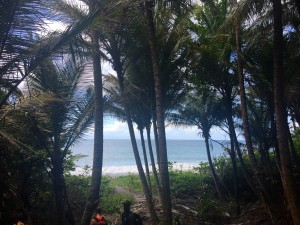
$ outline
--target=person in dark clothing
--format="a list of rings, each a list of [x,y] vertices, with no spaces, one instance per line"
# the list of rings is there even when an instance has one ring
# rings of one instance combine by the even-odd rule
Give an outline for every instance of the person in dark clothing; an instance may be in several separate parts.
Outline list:
[[[142,222],[140,216],[137,214],[132,212],[130,209],[131,202],[129,201],[125,201],[124,203],[123,201],[124,211],[122,214],[122,225],[142,225]]]

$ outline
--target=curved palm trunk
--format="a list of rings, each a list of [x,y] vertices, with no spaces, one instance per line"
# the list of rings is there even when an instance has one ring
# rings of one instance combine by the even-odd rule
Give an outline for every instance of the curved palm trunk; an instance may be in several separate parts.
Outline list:
[[[89,224],[93,213],[98,205],[99,199],[100,188],[102,176],[103,156],[103,108],[102,83],[101,60],[99,48],[99,39],[97,33],[94,29],[91,33],[91,40],[93,48],[93,53],[92,57],[93,63],[94,89],[94,99],[95,103],[94,114],[94,124],[95,128],[94,133],[94,152],[93,161],[91,182],[88,199],[81,219],[81,225]]]
[[[229,133],[230,137],[233,141],[235,149],[237,153],[239,160],[241,166],[242,172],[249,186],[253,192],[257,194],[257,196],[259,196],[257,190],[249,173],[247,170],[247,169],[244,162],[239,144],[237,138],[236,134],[233,120],[232,105],[231,95],[229,90],[225,90],[224,99],[225,97],[225,102],[226,116],[227,122],[229,129]]]
[[[244,83],[244,76],[242,64],[241,41],[240,22],[236,22],[235,30],[236,32],[236,44],[237,58],[238,70],[240,93],[241,109],[242,113],[243,129],[245,139],[248,153],[249,160],[254,173],[254,177],[258,185],[258,193],[262,201],[267,212],[270,216],[273,222],[275,222],[276,218],[279,214],[280,208],[278,204],[279,202],[278,196],[273,195],[272,186],[266,178],[266,174],[260,168],[257,162],[252,143],[250,133],[246,99],[246,95]]]
[[[155,143],[157,158],[159,172],[161,170],[160,167],[161,164],[159,162],[160,159],[159,154],[159,147],[158,136],[157,125],[156,112],[153,112],[153,130]]]
[[[288,129],[287,122],[287,116],[286,109],[284,101],[284,81],[283,58],[283,45],[282,10],[281,0],[273,0],[274,26],[274,93],[274,101],[277,132],[281,166],[281,177],[285,194],[288,204],[289,209],[291,213],[292,219],[294,224],[300,224],[300,208],[299,193],[297,190],[293,174],[292,167],[292,163],[289,148],[287,130]]]
[[[231,160],[233,168],[233,176],[234,190],[234,194],[236,206],[236,215],[238,216],[240,213],[240,196],[238,184],[237,166],[236,159],[236,154],[235,150],[234,143],[233,139],[230,137],[231,148],[229,153]],[[230,135],[231,137],[231,134]]]
[[[133,126],[129,108],[125,102],[124,106],[126,117],[128,127],[132,146],[135,159],[138,171],[142,185],[144,194],[146,199],[148,209],[150,214],[151,222],[152,225],[157,225],[159,220],[155,211],[152,196],[151,194],[148,186],[146,177],[144,172],[139,154],[135,136]],[[124,94],[124,79],[123,75],[122,68],[119,58],[117,60],[115,57],[115,70],[116,70],[120,88],[121,94],[122,97]]]
[[[141,142],[142,146],[144,159],[145,167],[147,178],[149,189],[150,195],[152,195],[152,189],[150,177],[150,173],[149,168],[148,159],[146,151],[145,140],[144,141],[143,129],[139,129],[140,133]]]
[[[152,225],[157,225],[159,220],[155,211],[152,197],[147,181],[142,165],[137,146],[135,137],[134,132],[133,126],[130,114],[128,113],[129,111],[125,105],[126,116],[132,145],[137,167],[142,185],[146,200],[148,208],[150,214],[151,222]]]
[[[205,132],[203,130],[203,133],[205,141],[206,148],[208,160],[210,168],[215,185],[218,195],[220,201],[225,201],[223,193],[218,180],[218,177],[215,171],[212,160],[210,152],[209,141],[209,135]]]
[[[257,174],[259,170],[252,143],[250,135],[250,131],[249,124],[247,108],[246,97],[244,82],[244,76],[241,59],[241,50],[240,29],[240,24],[241,23],[237,22],[236,27],[236,45],[237,57],[238,71],[239,81],[240,97],[241,107],[243,126],[243,131],[245,139],[249,157],[251,165],[253,168],[255,173]]]
[[[164,116],[163,101],[162,92],[161,79],[159,69],[158,56],[155,41],[155,29],[153,21],[153,14],[152,10],[154,5],[154,1],[146,1],[145,4],[146,8],[147,26],[148,28],[149,42],[151,54],[153,71],[155,88],[156,105],[157,127],[158,132],[159,152],[159,163],[161,182],[162,191],[162,195],[163,221],[162,219],[163,224],[170,225],[172,224],[172,208],[171,201],[169,180],[168,161],[166,140],[164,120]]]
[[[162,199],[161,193],[161,189],[157,172],[156,167],[155,161],[154,158],[152,146],[150,132],[150,126],[146,126],[147,136],[148,145],[150,158],[152,167],[152,169],[154,180],[156,187],[157,192],[159,197],[159,202],[161,202],[161,197]]]

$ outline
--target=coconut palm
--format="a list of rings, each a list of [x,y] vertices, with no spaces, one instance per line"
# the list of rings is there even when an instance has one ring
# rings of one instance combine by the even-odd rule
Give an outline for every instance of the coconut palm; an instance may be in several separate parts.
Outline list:
[[[54,32],[50,33],[41,28],[46,27],[46,22],[52,15],[49,11],[48,5],[44,6],[45,2],[39,1],[15,0],[9,2],[5,1],[1,1],[1,21],[3,22],[3,26],[1,26],[1,50],[0,54],[1,66],[0,73],[1,81],[1,87],[5,92],[0,101],[0,107],[2,107],[13,93],[17,93],[17,88],[32,72],[32,71],[46,59],[65,46],[73,38],[85,29],[95,18],[99,9],[95,8],[90,14],[70,25],[62,32]],[[41,39],[40,35],[46,33]]]
[[[158,47],[156,41],[156,37],[157,35],[155,26],[153,13],[155,4],[154,0],[149,1],[145,1],[143,2],[146,12],[146,17],[148,33],[148,37],[150,49],[155,90],[155,114],[157,130],[158,140],[158,162],[160,173],[161,182],[162,188],[162,204],[164,215],[162,220],[163,224],[172,224],[172,211],[169,180],[168,163],[167,148],[166,143],[165,122],[165,107],[163,97],[162,82],[161,69],[160,71],[158,52]],[[181,11],[187,5],[191,2],[189,1],[170,1],[168,4],[174,9]],[[158,7],[163,5],[167,2],[163,1],[157,1]]]
[[[39,157],[45,169],[49,174],[53,185],[55,204],[55,216],[52,217],[52,224],[62,224],[65,219],[64,215],[68,211],[68,223],[75,224],[68,200],[64,179],[64,168],[69,152],[71,146],[81,137],[92,121],[92,111],[93,105],[91,100],[92,96],[85,98],[85,96],[78,97],[77,88],[78,80],[82,74],[83,69],[83,65],[77,61],[76,67],[72,61],[64,61],[64,66],[57,62],[47,61],[35,70],[28,83],[28,93],[26,93],[26,98],[21,98],[12,109],[10,109],[2,116],[1,120],[7,120],[9,114],[24,114],[26,125],[20,129],[18,133],[10,133],[8,127],[13,126],[17,128],[16,123],[8,123],[4,129],[1,129],[1,137],[4,138],[19,149],[24,149],[28,152]],[[25,138],[20,139],[20,132],[27,130],[26,134],[22,134]],[[64,209],[67,205],[67,210]]]
[[[283,80],[284,78],[283,55],[283,27],[282,16],[283,14],[281,1],[273,0],[274,31],[274,50],[273,54],[274,82],[274,101],[276,122],[278,142],[280,155],[282,179],[283,187],[285,191],[285,194],[294,224],[300,224],[300,209],[299,194],[296,188],[296,184],[294,178],[293,172],[290,166],[292,164],[288,141],[288,137],[287,130],[288,132],[287,115],[286,108],[284,100],[284,91],[285,89]]]
[[[236,155],[238,155],[243,173],[249,184],[255,190],[252,180],[252,175],[248,174],[242,155],[239,143],[237,137],[233,118],[235,117],[235,110],[238,79],[234,76],[235,66],[232,57],[233,52],[232,43],[232,33],[218,33],[220,26],[224,21],[229,10],[228,6],[229,2],[225,0],[223,1],[209,1],[200,6],[195,7],[194,14],[195,20],[189,27],[196,37],[191,44],[191,49],[193,49],[191,60],[191,70],[193,73],[190,77],[190,81],[209,85],[213,87],[222,98],[223,105],[225,112],[228,131],[232,145],[229,152],[233,167],[233,180],[235,188],[235,196],[237,204],[237,215],[239,212],[239,195],[237,175],[237,162]]]
[[[103,55],[100,50],[99,28],[113,24],[117,21],[111,20],[111,15],[119,9],[118,5],[123,3],[120,1],[105,1],[92,0],[88,1],[81,1],[81,5],[73,4],[73,2],[57,1],[56,10],[61,12],[61,14],[68,20],[73,19],[80,20],[85,18],[96,9],[101,9],[96,12],[97,19],[94,23],[90,23],[89,29],[85,31],[81,38],[89,48],[88,54],[92,62],[93,68],[93,75],[95,100],[94,124],[95,128],[94,133],[94,152],[92,174],[90,192],[81,221],[81,224],[88,224],[93,212],[96,208],[99,202],[99,193],[102,176],[103,154],[103,104],[102,83],[101,60]],[[84,37],[90,37],[87,39]]]
[[[151,195],[150,182],[149,177],[150,179],[149,168],[147,173],[148,177],[148,184],[142,165],[135,137],[133,126],[133,121],[137,123],[140,129],[142,125],[141,122],[142,118],[144,118],[144,113],[139,106],[145,104],[138,101],[137,91],[135,94],[132,90],[135,86],[128,85],[123,74],[119,72],[121,70],[117,70],[118,80],[116,77],[112,76],[107,77],[110,81],[107,86],[106,89],[110,94],[113,98],[112,104],[109,104],[109,110],[111,114],[123,119],[127,121],[135,159],[136,161],[137,167],[141,181],[149,210],[152,224],[157,224],[158,220],[157,216],[154,210],[153,200]],[[147,156],[144,147],[144,155],[146,169],[148,167]],[[116,63],[116,58],[113,62]],[[147,114],[149,115],[149,109]],[[114,57],[114,55],[111,56]],[[115,85],[118,84],[118,86]]]
[[[78,83],[83,71],[83,65],[77,62],[77,65],[70,61],[65,62],[63,67],[59,62],[54,63],[50,61],[43,64],[35,70],[34,75],[30,78],[29,85],[30,91],[35,94],[47,92],[52,94],[55,99],[39,106],[39,111],[47,115],[46,119],[42,120],[36,117],[36,126],[40,147],[45,149],[46,153],[50,160],[50,172],[54,190],[56,211],[55,224],[62,224],[64,220],[64,205],[68,202],[64,179],[64,163],[70,148],[83,134],[83,133],[91,124],[93,116],[93,96],[87,97],[81,96],[82,100],[78,99],[77,88]],[[72,224],[76,223],[73,221],[68,221]]]
[[[274,97],[275,117],[280,117],[276,121],[277,133],[280,130],[281,134],[277,134],[280,158],[283,153],[288,162],[290,159],[286,152],[289,147],[287,143],[289,130],[286,121],[286,110],[283,102],[282,95],[284,89],[283,86],[284,83],[282,79],[283,70],[284,70],[283,66],[277,64],[282,64],[283,57],[282,50],[283,46],[282,41],[282,33],[280,34],[282,30],[282,5],[278,2],[272,1],[273,5],[273,13],[270,11],[269,2],[257,1],[253,2],[247,1],[242,2],[244,3],[238,2],[234,11],[237,12],[233,18],[237,21],[242,21],[242,18],[246,19],[247,18],[255,17],[255,21],[249,24],[261,28],[265,29],[261,32],[257,32],[257,36],[248,42],[255,43],[257,37],[262,38],[274,36],[275,44],[273,49],[279,50],[274,52],[274,62],[273,67],[274,71]],[[276,211],[277,205],[273,205],[276,198],[270,196],[267,186],[270,186],[263,176],[258,173],[260,169],[255,162],[254,154],[250,152],[251,165],[254,169],[256,179],[261,187],[260,190],[264,190],[266,199],[264,200],[265,204],[269,206],[275,219],[279,215]],[[286,177],[289,181],[288,184],[290,191],[296,193],[292,183],[292,172],[290,171]],[[241,44],[237,43],[240,59],[240,63],[247,63],[241,51]],[[291,12],[290,7],[286,7],[286,13]],[[279,137],[286,137],[287,139],[279,141]],[[283,184],[286,184],[284,176],[282,178]],[[293,5],[293,0],[286,5]],[[281,128],[279,129],[277,123],[281,123]],[[275,78],[281,77],[281,80],[275,80]],[[281,164],[281,170],[283,170],[284,165]],[[251,146],[248,145],[248,150],[251,150]],[[294,201],[292,196],[289,201]],[[243,71],[240,68],[240,75]],[[287,172],[290,169],[285,168]],[[237,38],[241,38],[238,34]],[[293,206],[294,209],[298,207]],[[251,144],[249,140],[248,144]],[[288,188],[284,190],[288,191]],[[274,30],[274,35],[272,33]],[[271,27],[274,26],[274,29]],[[280,199],[277,204],[280,202]]]
[[[184,102],[175,113],[171,114],[169,118],[171,122],[177,125],[192,126],[197,126],[205,140],[206,149],[210,168],[217,192],[220,200],[223,201],[225,200],[224,190],[222,186],[222,183],[215,170],[212,160],[210,152],[209,142],[210,136],[210,129],[214,126],[220,126],[225,117],[224,113],[221,106],[222,102],[217,98],[216,94],[213,90],[208,87],[202,86],[204,87],[196,87],[186,98]]]

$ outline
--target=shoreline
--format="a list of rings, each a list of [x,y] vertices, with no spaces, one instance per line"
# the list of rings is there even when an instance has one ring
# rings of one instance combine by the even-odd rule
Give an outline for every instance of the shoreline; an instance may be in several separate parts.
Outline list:
[[[124,176],[131,174],[137,175],[138,171],[136,165],[132,165],[130,166],[106,166],[102,168],[102,175],[105,176],[115,177]],[[175,163],[175,161],[172,165],[172,169],[170,170],[177,171],[195,171],[194,168],[199,166],[199,163]],[[76,167],[74,171],[70,171],[71,175],[80,175],[91,176],[91,169],[90,167],[87,171],[82,167]],[[143,165],[143,167],[145,171],[145,167]]]

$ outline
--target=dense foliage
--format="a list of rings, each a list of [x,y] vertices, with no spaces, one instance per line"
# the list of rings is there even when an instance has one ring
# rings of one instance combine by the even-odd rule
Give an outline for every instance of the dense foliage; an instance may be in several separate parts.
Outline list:
[[[300,224],[299,170],[300,138],[299,134],[300,114],[300,51],[300,6],[297,0],[247,1],[212,0],[191,2],[187,0],[157,1],[126,0],[50,1],[14,0],[0,2],[0,184],[0,223],[4,225],[16,223],[17,218],[29,224],[54,224],[87,225],[96,207],[101,205],[106,213],[118,213],[121,202],[130,196],[117,195],[111,185],[118,181],[132,189],[139,188],[144,195],[151,225],[181,223],[178,215],[173,218],[174,199],[185,196],[197,196],[199,207],[197,213],[203,218],[210,213],[222,215],[227,206],[230,217],[237,217],[248,208],[242,207],[249,202],[257,202],[273,224]],[[106,115],[127,123],[139,176],[131,175],[111,181],[102,177],[103,145],[103,119]],[[208,162],[201,162],[196,172],[173,172],[168,161],[165,124],[177,126],[196,126],[205,140]],[[94,123],[94,158],[91,177],[69,175],[75,166],[71,148]],[[229,146],[223,146],[227,156],[215,160],[210,154],[211,129],[217,127],[229,135]],[[133,123],[137,125],[143,148],[143,155],[139,155]],[[105,60],[112,66],[115,74],[102,74],[102,64]],[[64,31],[50,30],[57,21],[62,24]],[[160,218],[153,204],[157,200],[161,205],[162,213]],[[237,133],[242,131],[244,142],[238,142]],[[151,139],[155,139],[155,146],[151,146]]]

